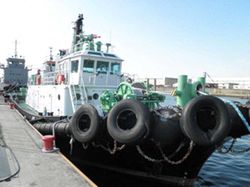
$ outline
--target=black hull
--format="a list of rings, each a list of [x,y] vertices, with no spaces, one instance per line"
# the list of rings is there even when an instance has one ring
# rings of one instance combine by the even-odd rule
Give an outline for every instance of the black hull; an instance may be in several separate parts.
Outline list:
[[[109,170],[118,173],[122,173],[139,177],[150,180],[155,180],[165,184],[172,184],[180,186],[190,186],[195,181],[202,166],[217,147],[221,145],[224,141],[220,142],[215,145],[206,146],[202,146],[195,144],[191,147],[192,143],[182,132],[180,125],[180,116],[177,115],[172,118],[167,120],[162,117],[154,113],[152,122],[155,127],[149,137],[139,145],[140,151],[136,145],[125,145],[124,149],[113,151],[114,146],[121,147],[123,144],[114,144],[114,140],[109,135],[106,128],[104,130],[102,136],[95,141],[84,144],[75,141],[72,148],[70,145],[71,134],[69,126],[71,125],[66,121],[61,121],[56,127],[56,144],[65,155],[75,163],[96,168]],[[237,138],[248,133],[246,128],[236,112],[229,104],[227,106],[230,116],[230,122],[232,127],[227,137]],[[56,118],[54,117],[50,117],[47,119],[43,118],[44,122],[34,124],[34,127],[38,129],[42,134],[52,134],[52,127]],[[30,119],[34,119],[31,114],[29,114],[18,106],[18,103],[16,103],[20,113]],[[244,116],[248,119],[248,107],[238,106]],[[166,160],[160,162],[159,159],[162,159],[162,153],[159,149],[159,144],[164,153],[171,161]],[[103,124],[105,124],[107,120],[103,119]],[[62,119],[60,116],[57,120]],[[206,121],[205,117],[202,121]],[[171,109],[170,113],[174,111]]]
[[[83,146],[79,142],[74,143],[72,155],[70,151],[69,139],[65,139],[58,137],[57,140],[57,145],[63,153],[65,155],[74,163],[78,166],[83,168],[87,167],[94,168],[97,170],[102,170],[108,172],[112,172],[124,175],[136,177],[140,180],[149,181],[154,181],[155,184],[185,186],[191,186],[196,179],[196,174],[199,170],[193,168],[191,162],[187,161],[180,165],[176,166],[170,165],[165,163],[163,164],[150,162],[144,159],[138,152],[136,148],[132,146],[125,149],[113,155],[106,151],[101,148],[90,146],[86,149],[83,149]],[[191,154],[189,158],[197,158],[198,154]],[[200,160],[200,165],[204,161]],[[187,166],[192,166],[188,169]],[[128,185],[131,182],[127,181]],[[187,171],[188,175],[185,175]],[[196,164],[197,166],[197,159]],[[189,175],[192,174],[193,176]]]

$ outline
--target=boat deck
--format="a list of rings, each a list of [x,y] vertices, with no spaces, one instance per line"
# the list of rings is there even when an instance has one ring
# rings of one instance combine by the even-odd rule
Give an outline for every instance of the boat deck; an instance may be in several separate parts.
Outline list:
[[[26,122],[16,110],[9,109],[11,108],[3,102],[3,98],[0,98],[0,186],[8,187],[39,186],[45,187],[53,186],[57,187],[66,186],[78,187],[79,186],[97,186],[92,182],[86,176],[75,168],[60,152],[48,153],[42,153],[42,143],[41,136],[29,125]],[[17,174],[12,177],[16,172]]]

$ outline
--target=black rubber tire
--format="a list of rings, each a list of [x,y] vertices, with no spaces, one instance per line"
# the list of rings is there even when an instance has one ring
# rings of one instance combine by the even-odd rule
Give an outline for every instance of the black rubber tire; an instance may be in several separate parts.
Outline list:
[[[97,111],[95,107],[89,104],[84,104],[74,113],[71,119],[70,125],[70,129],[72,133],[74,138],[78,141],[82,143],[85,143],[90,142],[97,138],[102,129],[100,121],[100,118]]]
[[[125,99],[116,104],[111,110],[108,115],[107,122],[107,129],[111,137],[115,140],[121,143],[132,145],[135,145],[140,143],[140,142],[148,137],[150,131],[149,127],[150,125],[150,114],[149,110],[144,104],[139,101],[131,99]],[[123,113],[127,113],[126,112],[131,116],[129,120],[133,122],[135,122],[130,126],[132,127],[127,127],[121,128],[121,123]],[[125,125],[129,125],[129,123]],[[128,118],[124,119],[127,120]]]
[[[216,97],[212,96],[198,96],[190,101],[184,108],[182,116],[180,120],[181,129],[183,133],[197,144],[203,146],[208,146],[215,145],[223,140],[229,133],[231,129],[231,125],[229,117],[229,113],[225,103],[220,99]],[[201,116],[201,111],[210,111],[210,116]],[[212,122],[213,128],[209,130],[209,125],[210,127]],[[199,117],[203,123],[200,125]]]

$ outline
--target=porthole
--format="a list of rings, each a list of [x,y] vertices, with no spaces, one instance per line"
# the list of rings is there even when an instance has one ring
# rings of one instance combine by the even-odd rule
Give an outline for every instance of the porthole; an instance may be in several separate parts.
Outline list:
[[[97,100],[99,97],[100,96],[96,93],[94,94],[93,95],[93,99]]]
[[[81,95],[78,93],[76,93],[76,99],[79,100],[81,99]]]

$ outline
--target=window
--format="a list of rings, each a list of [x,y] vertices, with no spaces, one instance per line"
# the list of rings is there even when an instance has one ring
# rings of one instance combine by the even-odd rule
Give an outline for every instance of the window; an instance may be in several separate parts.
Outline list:
[[[110,74],[114,74],[119,75],[120,73],[120,64],[118,63],[111,63],[111,70]]]
[[[92,73],[94,72],[94,61],[92,60],[84,60],[83,68],[83,72]]]
[[[101,53],[89,51],[88,54],[95,55],[102,56]]]
[[[75,72],[76,74],[78,71],[78,65],[79,61],[77,60],[73,60],[75,61],[71,61],[71,73]]]
[[[116,57],[116,56],[112,54],[104,53],[104,56],[109,57],[117,58]]]
[[[108,70],[109,62],[101,61],[97,61],[97,68],[96,69],[97,73],[107,74]]]

